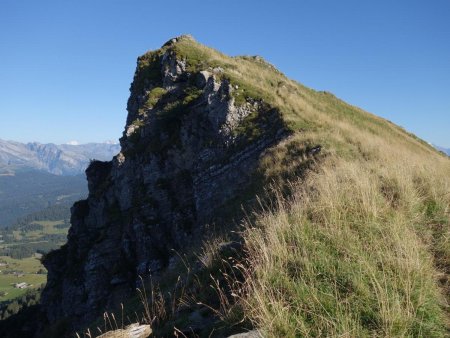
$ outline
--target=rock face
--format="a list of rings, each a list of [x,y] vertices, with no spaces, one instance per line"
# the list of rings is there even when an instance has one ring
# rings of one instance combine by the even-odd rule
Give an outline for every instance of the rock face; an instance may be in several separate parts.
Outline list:
[[[170,41],[158,51],[150,52],[139,58],[128,104],[128,115],[125,130],[121,139],[121,152],[110,162],[93,161],[86,171],[89,188],[89,198],[74,204],[67,244],[59,250],[48,254],[43,263],[48,270],[48,282],[42,296],[42,304],[51,323],[63,318],[69,318],[74,327],[80,327],[114,304],[114,300],[134,290],[140,275],[155,274],[166,268],[174,249],[182,251],[206,232],[205,225],[216,221],[227,205],[240,198],[241,194],[249,187],[262,153],[288,134],[278,111],[270,107],[260,100],[249,99],[238,105],[233,97],[234,86],[221,75],[221,69],[207,66],[200,71],[190,71],[189,60],[178,56],[175,48],[180,38]]]

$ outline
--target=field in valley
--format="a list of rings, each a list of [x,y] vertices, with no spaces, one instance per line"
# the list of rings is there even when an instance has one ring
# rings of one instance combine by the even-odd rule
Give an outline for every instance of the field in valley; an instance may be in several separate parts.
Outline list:
[[[11,229],[2,231],[2,242],[0,244],[0,277],[0,302],[7,301],[23,295],[31,288],[37,288],[46,282],[46,276],[47,272],[41,263],[40,259],[42,255],[41,251],[46,251],[60,246],[64,244],[68,229],[68,225],[62,220],[58,221],[34,221],[24,225]],[[19,283],[26,283],[27,287],[22,289],[14,286]],[[28,256],[22,258],[21,255]]]

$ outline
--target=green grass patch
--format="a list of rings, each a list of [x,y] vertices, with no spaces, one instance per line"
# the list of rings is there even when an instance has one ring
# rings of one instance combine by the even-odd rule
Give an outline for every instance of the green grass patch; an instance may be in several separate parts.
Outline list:
[[[165,89],[161,87],[154,87],[148,94],[148,95],[146,103],[146,107],[149,108],[155,106],[156,104],[160,99],[163,95],[167,93],[166,89]]]
[[[14,284],[24,282],[31,285],[30,288],[37,288],[46,282],[47,277],[46,273],[42,273],[45,269],[38,257],[31,257],[23,259],[13,259],[7,256],[0,256],[0,262],[4,262],[8,266],[0,266],[0,293],[6,293],[6,295],[0,297],[0,302],[13,299],[23,295],[26,293],[27,289],[14,288]],[[16,276],[13,272],[19,272]]]

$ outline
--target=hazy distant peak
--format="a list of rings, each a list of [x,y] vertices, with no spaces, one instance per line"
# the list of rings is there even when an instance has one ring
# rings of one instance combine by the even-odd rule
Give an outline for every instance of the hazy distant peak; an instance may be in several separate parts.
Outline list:
[[[432,144],[431,144],[433,147],[449,156],[450,156],[450,148],[446,148],[442,147]]]
[[[120,150],[120,145],[112,142],[80,144],[76,141],[71,141],[65,144],[58,145],[51,143],[44,144],[37,142],[22,143],[13,141],[8,141],[0,140],[0,166],[15,166],[26,167],[46,171],[53,174],[60,175],[72,175],[83,174],[91,159],[106,160],[111,160]]]
[[[82,143],[76,140],[72,140],[62,144],[64,145],[81,146],[91,144],[103,144],[114,145],[119,144],[119,141],[117,140],[106,140],[102,142],[94,142]]]

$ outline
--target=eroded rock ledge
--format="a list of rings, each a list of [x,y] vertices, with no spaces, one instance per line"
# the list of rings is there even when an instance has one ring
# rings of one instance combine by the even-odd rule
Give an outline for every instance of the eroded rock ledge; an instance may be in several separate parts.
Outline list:
[[[247,98],[244,103],[236,104],[233,94],[235,86],[222,76],[220,68],[206,66],[200,71],[192,72],[188,70],[189,61],[178,56],[173,47],[177,44],[177,39],[172,39],[159,51],[149,53],[139,58],[128,104],[128,115],[125,130],[121,139],[121,152],[110,162],[93,161],[86,171],[89,188],[88,199],[74,203],[67,245],[47,255],[43,263],[48,270],[48,282],[42,296],[42,304],[51,323],[67,317],[74,328],[81,327],[134,291],[139,276],[157,273],[168,266],[174,249],[180,251],[189,247],[205,234],[205,224],[218,223],[229,203],[238,200],[251,183],[261,154],[288,134],[278,111],[260,100]]]

